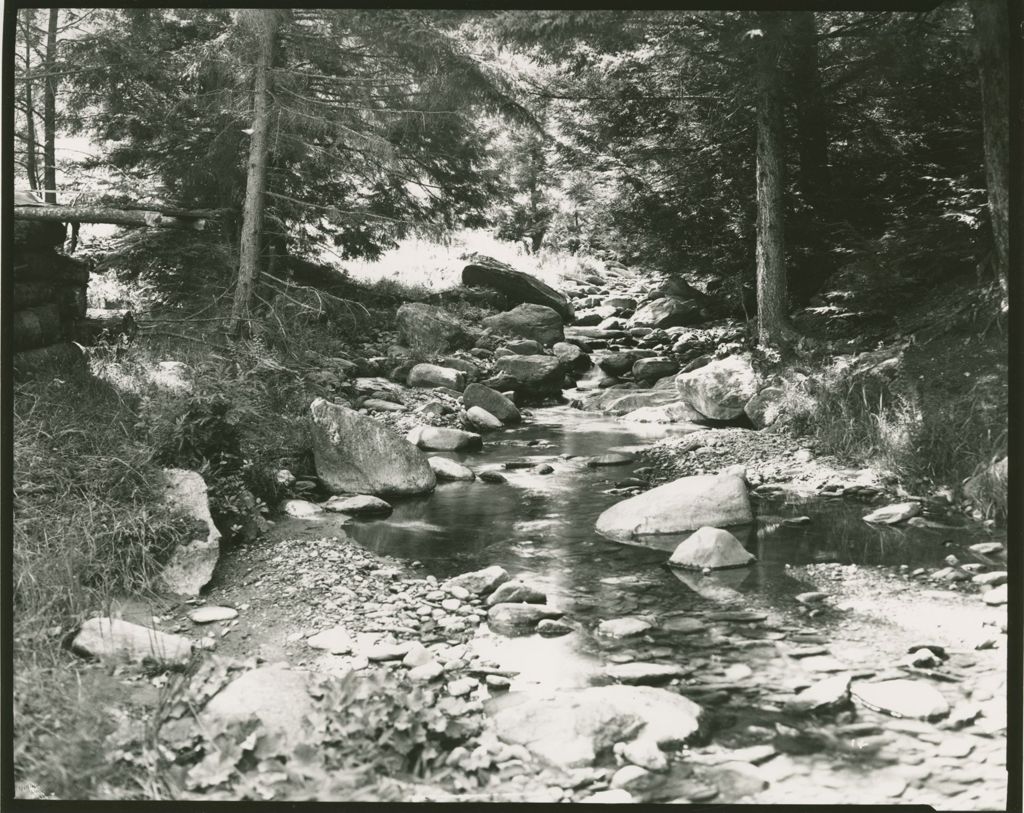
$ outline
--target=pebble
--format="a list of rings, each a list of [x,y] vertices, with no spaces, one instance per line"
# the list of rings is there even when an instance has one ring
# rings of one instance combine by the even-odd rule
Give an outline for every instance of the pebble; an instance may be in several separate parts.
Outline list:
[[[458,585],[451,585],[447,587],[448,593],[454,598],[463,601],[469,599],[471,594],[466,588]]]
[[[339,625],[331,629],[320,632],[306,639],[307,645],[315,649],[326,650],[332,654],[346,654],[352,651],[354,643],[349,633],[343,626]]]
[[[456,598],[449,598],[441,601],[441,606],[445,611],[452,612],[456,611],[462,606],[462,602]]]
[[[434,660],[430,660],[409,670],[408,677],[415,682],[428,682],[438,677],[444,673],[444,668]]]
[[[421,643],[417,642],[412,644],[404,656],[402,660],[403,665],[410,668],[421,666],[432,661],[433,657],[427,648]]]

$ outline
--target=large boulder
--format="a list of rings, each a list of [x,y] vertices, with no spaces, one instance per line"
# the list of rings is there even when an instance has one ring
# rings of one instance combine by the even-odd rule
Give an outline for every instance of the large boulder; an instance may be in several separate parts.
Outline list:
[[[758,393],[758,380],[749,358],[743,354],[713,361],[693,371],[681,373],[675,381],[680,397],[709,419],[728,420],[741,416],[747,403]]]
[[[431,491],[437,482],[425,456],[413,445],[384,425],[349,408],[318,398],[311,404],[314,461],[319,478],[331,492],[355,494],[417,494]]]
[[[603,411],[613,415],[623,415],[641,408],[665,405],[677,401],[677,397],[675,393],[663,390],[647,390],[643,391],[625,392],[617,396],[601,400]],[[607,392],[617,392],[612,389]]]
[[[685,402],[676,400],[660,406],[642,406],[621,416],[620,420],[629,422],[667,424],[682,423],[689,423],[694,425],[694,429],[702,428],[694,422],[705,419]]]
[[[274,663],[247,671],[222,689],[209,700],[199,716],[200,723],[219,730],[226,724],[255,717],[270,735],[281,739],[285,745],[297,745],[307,739],[307,717],[317,709],[311,691],[311,681],[309,672],[291,669],[285,663]]]
[[[624,351],[620,352],[612,353],[597,358],[596,363],[599,368],[610,375],[619,376],[626,374],[632,369],[635,363],[643,354],[639,351]]]
[[[543,305],[553,309],[566,321],[572,321],[574,317],[573,308],[566,296],[534,277],[497,260],[483,255],[477,255],[462,270],[462,281],[464,285],[487,287],[502,293],[512,302]]]
[[[556,342],[552,348],[552,352],[567,368],[577,370],[583,370],[588,369],[591,365],[590,357],[577,345],[566,342]]]
[[[535,304],[522,304],[511,310],[482,319],[484,326],[496,332],[527,339],[533,339],[545,346],[549,346],[564,339],[563,321],[558,312],[547,306]]]
[[[601,514],[596,523],[597,532],[616,541],[628,542],[646,535],[670,534],[696,530],[704,526],[720,527],[746,524],[754,521],[745,481],[737,474],[723,475],[698,475],[683,477],[613,505]]]
[[[694,301],[681,299],[673,296],[667,296],[647,303],[640,307],[627,322],[627,328],[642,327],[663,328],[686,325],[696,325],[703,321],[700,304]]]
[[[525,693],[518,705],[504,705],[493,717],[497,736],[506,743],[523,745],[539,757],[563,768],[589,766],[619,742],[633,741],[654,748],[685,742],[699,731],[702,707],[676,693],[654,687],[602,686],[558,691],[541,696]]]
[[[168,469],[163,471],[164,479],[163,499],[168,506],[184,513],[195,520],[196,531],[188,543],[180,545],[175,549],[160,576],[163,587],[172,593],[194,596],[210,581],[219,557],[221,534],[215,525],[209,509],[207,489],[204,479],[198,473],[180,469]]]
[[[785,394],[782,388],[776,387],[766,387],[749,400],[744,408],[744,412],[756,428],[760,429],[773,424],[780,417],[781,407],[784,402]]]
[[[428,463],[435,474],[438,481],[446,482],[463,481],[472,481],[476,479],[476,475],[472,470],[456,461],[444,457],[436,456],[428,457]]]
[[[459,370],[427,363],[421,363],[413,366],[408,375],[407,382],[409,387],[446,387],[460,392],[465,388],[466,374]]]
[[[485,432],[494,431],[502,428],[503,424],[497,417],[481,407],[477,406],[472,406],[467,409],[466,414],[466,420],[473,428],[481,432]]]
[[[405,440],[423,450],[442,451],[472,450],[481,448],[482,440],[479,434],[449,427],[419,426],[409,431]]]
[[[564,369],[557,357],[542,355],[523,356],[515,355],[499,358],[495,363],[496,373],[504,374],[518,382],[520,386],[515,388],[532,393],[555,393],[560,392],[564,375]]]
[[[462,323],[444,309],[422,303],[409,303],[400,306],[396,314],[396,321],[400,342],[422,357],[424,356],[472,346],[473,340]]]
[[[462,399],[463,403],[467,408],[480,407],[504,423],[517,423],[521,421],[521,414],[513,402],[499,392],[482,384],[474,383],[467,386],[463,392]]]
[[[724,530],[706,526],[699,529],[677,547],[667,564],[677,567],[700,570],[707,569],[714,570],[744,566],[754,561],[755,557],[744,548],[736,537]]]

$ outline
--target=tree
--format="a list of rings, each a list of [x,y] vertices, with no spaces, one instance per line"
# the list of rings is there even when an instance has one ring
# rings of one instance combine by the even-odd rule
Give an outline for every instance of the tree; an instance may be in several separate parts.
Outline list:
[[[970,6],[974,24],[976,51],[981,87],[985,166],[989,219],[992,235],[992,263],[1001,287],[1001,309],[1004,313],[1008,307],[1009,247],[1009,25],[1006,4],[1000,0],[971,0]]]
[[[281,12],[274,10],[261,10],[247,13],[257,33],[257,44],[253,99],[253,116],[239,258],[239,267],[231,311],[229,331],[234,335],[240,335],[247,327],[254,283],[259,273],[268,157],[268,133],[270,124],[273,86],[272,75],[278,43],[278,34]]]
[[[760,16],[761,29],[755,36],[757,53],[757,167],[756,171],[757,207],[757,315],[759,344],[769,346],[782,344],[786,330],[787,293],[784,228],[784,179],[782,73],[780,65],[781,47],[781,20],[777,12],[762,12]]]
[[[56,190],[56,92],[58,81],[56,74],[57,36],[59,9],[52,7],[49,11],[44,68],[44,111],[43,115],[44,135],[44,194],[46,202],[53,204],[57,203]]]
[[[27,8],[22,10],[21,29],[23,34],[24,46],[23,102],[26,125],[25,134],[25,167],[30,188],[34,190],[40,186],[38,167],[37,143],[35,125],[35,111],[33,93],[33,46],[35,38],[35,9]]]

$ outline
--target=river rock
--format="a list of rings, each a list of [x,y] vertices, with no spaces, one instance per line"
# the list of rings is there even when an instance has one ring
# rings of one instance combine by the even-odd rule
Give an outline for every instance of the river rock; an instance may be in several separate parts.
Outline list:
[[[758,381],[749,358],[745,355],[737,355],[713,361],[693,371],[680,373],[675,382],[680,398],[708,418],[719,420],[733,419],[743,414],[745,406],[757,392]]]
[[[982,600],[987,604],[991,606],[1000,606],[1006,604],[1008,600],[1008,584],[1003,584],[985,592],[982,596]]]
[[[556,342],[564,340],[563,322],[561,316],[552,308],[537,304],[522,304],[509,311],[484,318],[482,322],[485,326],[497,332],[528,339],[532,339],[544,346],[551,346]]]
[[[662,622],[660,626],[664,631],[676,632],[684,634],[691,634],[704,631],[707,626],[705,622],[698,618],[683,616],[673,616]]]
[[[470,423],[477,429],[481,431],[494,431],[503,428],[503,422],[483,408],[478,406],[472,406],[467,411],[467,417]]]
[[[756,557],[744,548],[737,538],[727,531],[720,529],[706,526],[699,529],[684,541],[678,545],[668,562],[670,566],[699,570],[707,569],[714,570],[749,565]]]
[[[547,696],[525,694],[520,704],[504,706],[493,717],[497,735],[504,742],[524,745],[537,756],[557,766],[568,768],[589,766],[617,742],[644,741],[655,746],[685,742],[698,732],[702,713],[700,706],[677,694],[660,688],[617,685],[556,691]]]
[[[632,366],[632,377],[637,381],[651,381],[660,379],[678,372],[680,366],[674,359],[660,357],[638,359]]]
[[[604,454],[595,456],[587,459],[586,464],[588,467],[593,468],[622,465],[632,463],[636,461],[636,454],[629,452],[611,452]]]
[[[916,502],[905,502],[885,506],[874,511],[863,517],[864,522],[882,524],[896,524],[919,514],[921,510],[921,504]]]
[[[692,423],[706,419],[683,401],[674,400],[657,406],[642,406],[622,415],[619,420],[627,422],[669,424],[680,423]],[[623,401],[622,406],[626,405],[628,401]],[[701,428],[695,425],[695,429]]]
[[[839,674],[820,681],[800,693],[786,704],[787,708],[794,711],[814,711],[839,706],[849,702],[851,678],[849,674]]]
[[[658,684],[667,682],[671,679],[681,677],[688,674],[688,669],[672,664],[665,664],[638,662],[616,664],[605,668],[604,674],[617,682],[630,685],[637,685]]]
[[[760,391],[748,401],[744,408],[744,412],[756,428],[760,429],[771,425],[778,419],[784,398],[784,391],[778,387],[766,387]]]
[[[585,369],[589,367],[591,362],[589,357],[577,345],[563,341],[555,343],[552,348],[552,352],[567,369]]]
[[[406,411],[406,407],[402,404],[380,399],[370,398],[362,402],[362,407],[369,411],[402,412]]]
[[[505,344],[505,348],[515,354],[521,355],[544,354],[544,348],[538,341],[531,339],[518,339],[520,340],[510,341]]]
[[[462,270],[462,281],[464,285],[489,287],[506,295],[511,301],[519,303],[533,303],[549,307],[558,313],[562,319],[571,322],[574,317],[573,309],[566,296],[535,277],[492,258],[481,255],[477,255]]]
[[[417,426],[407,434],[406,440],[420,449],[438,451],[473,450],[482,448],[482,440],[479,434],[449,427]]]
[[[637,306],[637,300],[631,297],[619,296],[606,298],[602,304],[618,311],[626,310],[631,311],[635,310]]]
[[[211,605],[207,605],[196,608],[188,613],[188,617],[193,623],[202,624],[232,620],[238,617],[238,611],[230,607]]]
[[[476,571],[462,574],[446,581],[444,587],[450,591],[452,587],[460,587],[475,595],[483,595],[491,592],[510,579],[509,573],[499,566],[495,565]]]
[[[496,629],[517,629],[535,626],[541,620],[561,617],[562,612],[546,605],[521,603],[498,603],[490,607],[487,614],[489,624]]]
[[[691,325],[698,325],[702,320],[700,304],[695,302],[683,300],[676,297],[668,296],[647,303],[637,309],[627,323],[627,328],[640,327],[665,328],[674,326]]]
[[[326,511],[360,516],[365,515],[386,515],[391,513],[392,507],[389,503],[377,497],[370,495],[358,495],[354,496],[334,496],[322,505]]]
[[[305,718],[316,710],[316,705],[310,693],[310,673],[289,668],[286,664],[279,663],[255,668],[246,672],[231,682],[209,700],[198,719],[204,727],[219,730],[227,723],[246,720],[252,717],[258,719],[267,733],[281,737],[285,744],[296,745],[304,740],[306,727]]]
[[[444,309],[422,303],[408,303],[399,307],[396,313],[396,324],[399,336],[399,341],[421,357],[465,347],[471,346],[473,341],[463,324]]]
[[[428,492],[434,488],[436,480],[422,452],[384,425],[349,408],[318,398],[311,404],[313,452],[318,476],[327,488],[336,493],[363,494],[416,494]]]
[[[603,535],[618,541],[631,541],[640,535],[678,533],[707,526],[718,527],[747,524],[754,521],[745,481],[736,475],[695,475],[678,479],[618,503],[604,511],[597,520],[596,530]]]
[[[165,633],[155,629],[117,619],[101,617],[89,619],[82,624],[71,645],[72,649],[84,655],[99,658],[110,658],[135,662],[152,660],[162,664],[183,665],[190,660],[192,649],[192,640],[180,635]]]
[[[437,480],[445,482],[458,481],[473,481],[476,476],[471,469],[455,461],[448,458],[437,456],[428,457],[428,464],[434,473]]]
[[[504,475],[497,471],[491,470],[480,472],[479,479],[483,482],[495,484],[507,482],[507,478]]]
[[[468,408],[479,407],[486,411],[504,423],[518,423],[521,419],[521,414],[513,402],[499,392],[481,384],[474,383],[467,386],[462,395],[463,404]]]
[[[617,376],[621,376],[630,371],[639,357],[636,351],[625,351],[621,352],[611,353],[597,358],[596,363],[599,368],[610,375]]]
[[[601,622],[596,629],[597,634],[603,637],[617,639],[639,635],[653,628],[654,624],[643,618],[627,616],[620,618],[606,620]]]
[[[574,626],[563,619],[560,618],[556,619],[543,619],[537,623],[537,632],[544,637],[557,637],[571,633],[575,630]]]
[[[317,504],[306,500],[296,499],[290,499],[284,501],[281,505],[281,511],[287,515],[296,518],[307,518],[324,513],[324,508]]]
[[[466,376],[464,372],[447,367],[425,363],[421,363],[413,366],[408,375],[407,384],[411,387],[445,387],[462,392],[466,384]]]
[[[333,654],[346,654],[352,651],[355,644],[348,631],[344,626],[340,625],[318,633],[306,639],[307,645],[315,649],[325,650]]]
[[[180,469],[166,469],[162,472],[164,479],[162,499],[170,508],[180,511],[195,520],[197,530],[190,541],[175,548],[160,575],[162,586],[169,591],[181,595],[196,596],[211,579],[219,557],[221,534],[217,528],[210,513],[207,489],[204,479],[198,473]]]
[[[486,600],[486,605],[491,606],[501,603],[517,603],[544,604],[548,600],[544,591],[518,580],[510,580],[500,585]]]
[[[495,369],[498,373],[507,375],[519,383],[521,389],[537,393],[560,393],[564,372],[561,362],[556,357],[543,355],[519,356],[504,356],[496,361]]]
[[[441,676],[444,672],[444,667],[433,659],[425,663],[410,669],[407,674],[410,680],[423,683],[431,681]]]
[[[676,402],[678,397],[674,392],[654,389],[630,392],[626,391],[609,389],[603,397],[599,399],[597,408],[611,415],[625,415],[643,408],[662,406]],[[697,418],[702,420],[702,416],[691,412]]]
[[[949,704],[940,692],[925,682],[903,679],[896,679],[869,683],[857,683],[852,690],[853,696],[868,706],[895,717],[931,720],[943,717],[949,713]]]

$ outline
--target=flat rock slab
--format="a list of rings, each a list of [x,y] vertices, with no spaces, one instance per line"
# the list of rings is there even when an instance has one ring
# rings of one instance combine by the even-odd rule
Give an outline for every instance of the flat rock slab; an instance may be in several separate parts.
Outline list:
[[[931,720],[947,716],[951,707],[940,692],[925,682],[903,679],[897,679],[868,683],[857,683],[852,689],[852,695],[867,706],[895,717]]]
[[[244,720],[254,715],[269,732],[282,736],[286,742],[297,744],[302,740],[305,717],[314,711],[315,704],[309,692],[310,684],[309,673],[291,669],[285,664],[272,664],[251,670],[238,677],[210,699],[200,715],[200,722],[204,724],[224,723]]]
[[[74,650],[88,656],[140,662],[144,660],[153,660],[163,664],[182,665],[188,662],[192,652],[192,641],[184,636],[166,633],[119,619],[105,618],[92,618],[83,623],[71,645]]]
[[[208,605],[194,609],[188,613],[189,619],[195,623],[202,624],[232,620],[238,617],[238,611],[233,608],[221,606]]]
[[[632,453],[620,452],[613,452],[592,457],[588,459],[586,465],[593,468],[628,464],[636,461],[636,455]]]
[[[292,517],[302,519],[312,517],[324,513],[325,509],[319,505],[310,501],[298,499],[290,499],[284,501],[280,506],[282,513]]]
[[[561,611],[546,605],[538,604],[512,603],[499,603],[490,607],[487,614],[489,624],[499,631],[503,629],[521,629],[533,627],[542,620],[557,618],[563,615]]]
[[[608,638],[622,638],[636,636],[653,629],[654,625],[648,620],[637,617],[624,617],[602,621],[597,628],[597,635]]]
[[[684,667],[677,665],[640,662],[630,662],[609,666],[603,671],[606,676],[620,683],[631,685],[645,685],[665,683],[674,678],[682,677],[692,671]]]
[[[888,505],[878,509],[863,517],[865,522],[877,524],[896,524],[919,514],[921,510],[921,504],[916,502],[906,502]]]
[[[355,643],[345,627],[339,625],[331,629],[320,632],[306,639],[307,646],[317,649],[325,650],[333,654],[348,654],[353,650]]]
[[[377,497],[371,495],[337,496],[331,498],[321,506],[327,511],[343,513],[354,515],[386,515],[391,513],[392,507],[389,503]]]
[[[512,580],[500,585],[486,600],[486,605],[490,607],[502,603],[514,603],[545,604],[547,600],[546,593],[542,590],[518,580]]]
[[[672,617],[661,623],[660,628],[666,631],[675,632],[686,634],[691,634],[704,631],[707,627],[706,623],[701,619],[688,617]]]
[[[661,746],[685,742],[699,730],[702,709],[697,704],[675,693],[660,688],[628,686],[605,686],[557,691],[547,696],[528,696],[517,705],[502,708],[493,718],[497,735],[504,742],[523,745],[539,757],[560,767],[582,767],[590,765],[617,742],[635,740]]]
[[[849,702],[851,678],[849,674],[840,674],[821,680],[799,694],[786,704],[787,709],[795,711],[811,711],[838,706]]]
[[[454,587],[460,587],[475,595],[483,595],[491,592],[505,582],[509,581],[510,575],[502,568],[496,565],[476,571],[462,574],[447,580],[444,584],[445,588],[449,590]]]

